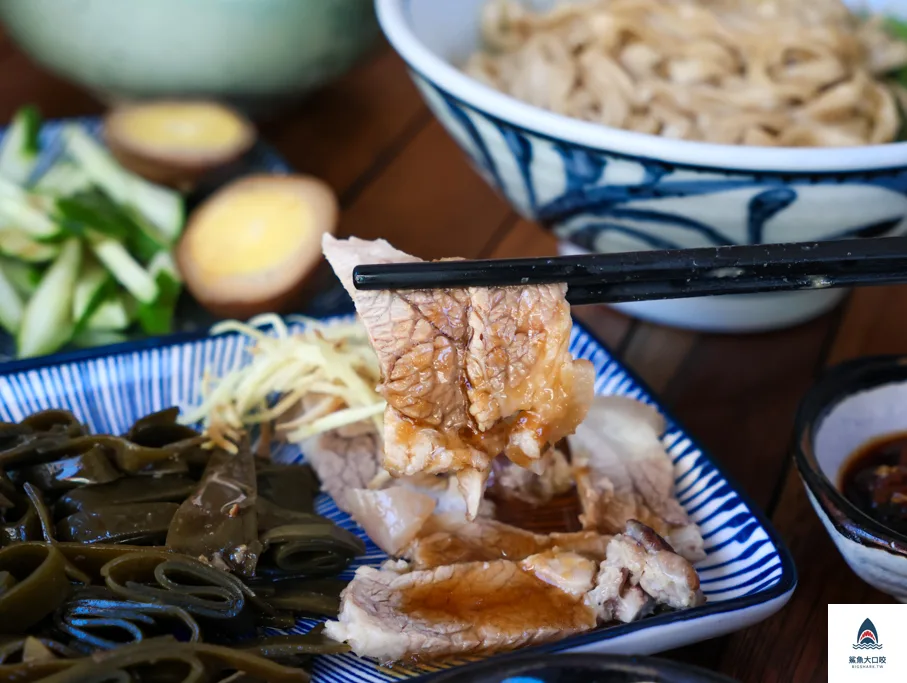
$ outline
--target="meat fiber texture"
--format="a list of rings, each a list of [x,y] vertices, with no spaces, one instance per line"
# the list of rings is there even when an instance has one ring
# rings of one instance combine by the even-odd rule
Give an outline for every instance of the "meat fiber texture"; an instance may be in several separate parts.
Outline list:
[[[375,657],[387,662],[418,658],[429,659],[451,654],[487,654],[550,641],[593,628],[596,623],[595,610],[583,603],[582,598],[545,582],[513,561],[499,560],[443,566],[429,570],[402,573],[365,567],[358,569],[354,580],[344,591],[339,622],[327,622],[325,633],[331,638],[347,642],[358,655]]]
[[[476,515],[493,459],[501,452],[518,465],[532,469],[551,445],[572,432],[583,420],[593,396],[594,370],[588,361],[573,359],[568,349],[572,323],[563,285],[391,291],[361,291],[354,288],[351,275],[356,265],[420,260],[397,250],[384,240],[336,239],[326,234],[322,242],[325,256],[352,297],[378,357],[383,379],[379,389],[386,401],[383,466],[394,476],[455,472],[471,519]]]
[[[550,448],[542,458],[536,472],[526,469],[501,456],[494,460],[490,489],[497,495],[505,499],[518,500],[533,506],[540,506],[546,504],[556,496],[567,492],[575,486],[570,463],[562,451],[556,448]]]
[[[492,519],[478,519],[471,521],[449,515],[436,515],[426,520],[417,536],[404,548],[400,556],[409,561],[412,568],[423,569],[464,562],[479,561],[489,561],[499,559],[520,560],[549,550],[574,552],[598,561],[604,559],[607,546],[612,537],[591,531],[539,534]]]
[[[605,533],[620,533],[630,519],[639,520],[666,538],[673,548],[693,563],[705,557],[702,534],[675,497],[673,464],[660,438],[665,428],[665,421],[655,408],[630,398],[619,396],[596,396],[593,401],[586,420],[568,439],[571,451],[578,494],[583,512],[580,518],[584,528]]]
[[[361,567],[343,593],[338,621],[326,623],[325,633],[331,638],[348,643],[356,654],[388,662],[468,654],[488,654],[556,640],[612,622],[630,622],[650,614],[658,605],[680,610],[704,603],[697,574],[688,561],[673,552],[663,539],[640,523],[631,520],[625,532],[609,540],[605,558],[600,562],[588,553],[552,548],[524,558],[467,562],[414,570],[401,561],[380,569]]]

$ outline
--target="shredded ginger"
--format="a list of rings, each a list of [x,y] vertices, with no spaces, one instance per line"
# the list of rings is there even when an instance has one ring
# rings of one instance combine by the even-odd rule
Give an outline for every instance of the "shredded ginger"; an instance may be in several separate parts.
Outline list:
[[[202,403],[182,416],[181,423],[190,424],[202,421],[211,444],[235,452],[235,444],[244,430],[255,425],[267,425],[274,421],[286,440],[295,443],[323,432],[371,419],[378,432],[382,431],[385,402],[375,389],[380,379],[379,365],[360,322],[324,324],[314,320],[295,317],[306,325],[301,332],[291,332],[280,316],[266,315],[254,318],[247,323],[231,320],[216,325],[212,330],[213,335],[236,332],[254,339],[250,361],[220,377],[211,377],[207,370],[202,385]],[[303,408],[303,399],[308,396],[318,396],[317,406]],[[269,326],[273,329],[271,335],[263,330]]]

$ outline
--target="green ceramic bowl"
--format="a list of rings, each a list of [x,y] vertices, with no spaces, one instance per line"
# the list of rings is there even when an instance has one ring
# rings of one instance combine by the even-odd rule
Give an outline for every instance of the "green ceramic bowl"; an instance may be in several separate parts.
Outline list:
[[[39,64],[108,100],[176,96],[205,96],[227,100],[248,110],[263,110],[296,98],[347,71],[377,40],[379,33],[372,0],[65,0],[1,0],[0,15],[9,35]]]

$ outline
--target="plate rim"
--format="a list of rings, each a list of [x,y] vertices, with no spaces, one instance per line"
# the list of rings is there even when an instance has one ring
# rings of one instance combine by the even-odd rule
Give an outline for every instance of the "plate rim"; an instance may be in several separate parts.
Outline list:
[[[531,654],[552,654],[617,638],[628,634],[668,625],[735,613],[762,605],[790,595],[798,584],[798,573],[789,549],[762,509],[756,505],[749,495],[700,442],[674,415],[661,401],[659,396],[635,371],[625,364],[615,351],[587,326],[574,317],[573,325],[606,352],[610,360],[646,395],[674,429],[682,433],[727,483],[760,525],[777,551],[782,572],[777,584],[763,591],[683,610],[652,616],[642,620],[577,634],[555,642],[535,645],[491,656],[499,660]],[[61,352],[44,356],[0,362],[0,377],[49,367],[94,360],[105,357],[201,341],[213,336],[210,328],[131,340],[116,344]],[[414,683],[426,683],[442,672],[438,671],[418,675],[404,680]],[[317,316],[324,319],[351,314],[351,310],[341,307],[336,314]],[[483,662],[473,662],[456,667],[462,671]],[[239,335],[233,331],[222,336]],[[785,599],[779,610],[787,603]],[[279,316],[285,320],[290,316]]]

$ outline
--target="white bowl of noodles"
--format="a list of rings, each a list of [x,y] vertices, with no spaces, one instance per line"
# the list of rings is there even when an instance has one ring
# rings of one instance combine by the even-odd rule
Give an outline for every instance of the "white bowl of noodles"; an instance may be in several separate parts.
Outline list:
[[[888,74],[907,64],[907,48],[877,22],[867,25],[834,0],[793,3],[783,0],[519,0],[515,8],[490,0],[376,0],[380,22],[390,42],[405,60],[426,102],[482,175],[523,215],[549,227],[562,239],[563,251],[620,251],[888,236],[907,233],[907,142],[901,142],[903,91],[893,86]],[[763,330],[798,323],[829,309],[845,292],[827,290],[781,294],[718,297],[620,305],[627,312],[677,326],[719,331]],[[906,4],[874,2],[873,11]]]

